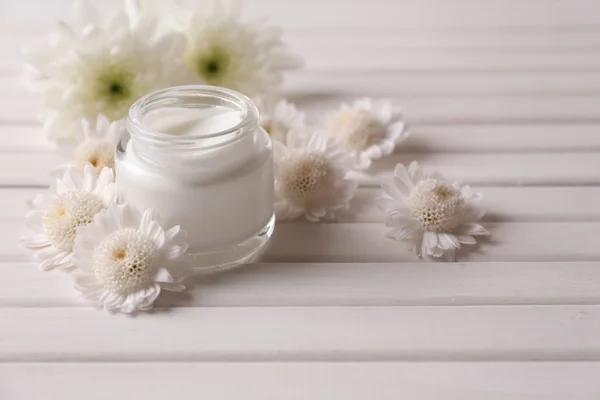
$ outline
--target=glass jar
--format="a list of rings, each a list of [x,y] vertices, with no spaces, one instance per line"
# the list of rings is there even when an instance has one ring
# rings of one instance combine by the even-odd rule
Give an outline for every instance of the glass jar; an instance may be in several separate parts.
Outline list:
[[[249,261],[268,240],[274,228],[272,144],[269,136],[258,124],[258,111],[249,98],[235,91],[214,86],[179,86],[153,92],[139,99],[131,106],[126,124],[127,132],[117,147],[115,163],[117,186],[124,200],[134,205],[142,211],[151,208],[157,211],[165,227],[179,225],[187,231],[190,255],[198,267],[218,267]]]

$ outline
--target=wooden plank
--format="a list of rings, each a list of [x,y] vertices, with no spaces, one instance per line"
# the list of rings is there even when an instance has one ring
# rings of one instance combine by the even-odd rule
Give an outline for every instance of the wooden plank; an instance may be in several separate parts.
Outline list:
[[[480,186],[509,185],[600,185],[600,158],[597,153],[496,153],[492,154],[470,153],[397,153],[377,161],[368,172],[361,172],[353,175],[364,185],[375,186],[389,179],[396,163],[409,163],[416,160],[427,170],[439,170],[449,178]],[[32,186],[47,185],[50,178],[49,171],[64,163],[65,158],[57,153],[35,152],[0,152],[0,186]]]
[[[465,306],[459,307],[241,307],[176,308],[156,315],[140,315],[136,318],[118,317],[88,309],[60,308],[0,308],[0,319],[10,330],[10,340],[0,341],[0,360],[17,362],[54,361],[394,361],[598,361],[600,357],[600,306]]]
[[[598,114],[594,110],[600,102],[600,97],[592,96],[529,96],[525,97],[515,96],[446,96],[416,97],[396,95],[387,97],[405,110],[405,114],[408,121],[413,124],[504,123],[561,123],[598,122]],[[320,91],[316,92],[309,91],[290,95],[290,99],[308,111],[317,114],[329,109],[336,109],[340,103],[353,100],[356,96],[338,95]],[[362,96],[371,96],[368,92]]]
[[[336,52],[328,57],[325,52],[320,54],[316,52],[303,54],[306,60],[307,67],[322,70],[344,70],[357,71],[366,69],[372,72],[387,71],[414,71],[427,72],[462,71],[474,72],[483,71],[505,72],[522,71],[526,72],[537,71],[597,71],[600,67],[600,56],[597,49],[589,49],[577,51],[530,52],[519,51],[489,52],[464,51],[444,49],[436,51],[419,51],[387,52],[376,49],[366,49],[359,54],[351,52]]]
[[[47,398],[102,400],[113,397],[116,392],[124,398],[143,398],[149,400],[163,400],[167,398],[197,399],[199,393],[208,398],[247,399],[327,400],[336,399],[361,400],[367,399],[394,400],[401,398],[424,400],[439,400],[441,392],[445,400],[587,400],[600,397],[600,384],[596,378],[600,373],[600,363],[592,362],[525,362],[481,363],[463,362],[441,363],[404,363],[400,362],[330,363],[321,362],[301,363],[214,363],[20,363],[0,364],[0,387],[4,400],[37,399],[42,387]]]
[[[481,186],[504,185],[510,186],[515,185],[597,185],[600,181],[600,158],[597,153],[551,153],[533,154],[529,153],[471,154],[451,154],[447,153],[433,154],[418,153],[410,154],[397,153],[377,161],[368,172],[356,174],[357,178],[364,185],[377,185],[390,179],[390,175],[397,163],[408,164],[416,159],[426,170],[438,170],[450,179],[454,179]]]
[[[600,188],[595,186],[587,187],[485,187],[475,188],[484,194],[484,203],[487,213],[484,217],[484,221],[507,222],[540,222],[544,221],[559,222],[577,221],[581,222],[600,221]],[[383,222],[384,215],[374,204],[374,199],[382,194],[380,188],[359,188],[355,197],[351,202],[350,211],[334,222]],[[20,221],[27,211],[26,202],[45,189],[41,188],[5,188],[0,190],[0,220],[9,221]]]
[[[278,224],[270,245],[263,257],[264,262],[393,262],[411,262],[418,261],[407,242],[398,242],[384,237],[387,230],[383,223],[353,223],[319,224],[299,222]],[[459,254],[459,260],[476,262],[495,261],[600,261],[600,249],[597,245],[597,234],[600,230],[600,222],[508,222],[484,224],[493,233],[491,238],[482,242],[475,250],[469,245],[469,254]],[[25,231],[21,221],[0,221],[0,262],[32,261],[30,253],[18,244],[19,233]]]
[[[446,306],[487,305],[600,305],[600,263],[580,263],[532,262],[500,263],[481,262],[461,264],[386,263],[302,264],[254,264],[223,272],[197,275],[186,280],[189,296],[164,292],[157,301],[156,307],[288,307],[295,306],[318,307],[343,306]],[[76,295],[69,277],[62,273],[43,273],[32,263],[14,263],[0,263],[0,270],[5,277],[0,284],[0,307],[28,307],[43,308],[66,307],[88,307],[87,303]]]

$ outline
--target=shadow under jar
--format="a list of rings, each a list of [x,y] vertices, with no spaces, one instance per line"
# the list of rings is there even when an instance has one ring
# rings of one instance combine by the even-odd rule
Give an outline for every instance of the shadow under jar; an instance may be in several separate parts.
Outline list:
[[[269,135],[258,125],[258,111],[249,98],[235,91],[213,86],[179,86],[153,92],[139,99],[131,106],[126,124],[127,132],[117,147],[115,164],[117,187],[124,200],[134,205],[141,211],[151,208],[157,211],[166,229],[178,224],[187,231],[190,257],[197,268],[218,268],[250,261],[267,242],[274,228],[272,144]]]

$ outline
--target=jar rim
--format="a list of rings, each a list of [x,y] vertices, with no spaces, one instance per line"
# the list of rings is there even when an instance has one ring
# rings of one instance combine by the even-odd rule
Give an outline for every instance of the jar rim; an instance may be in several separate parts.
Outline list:
[[[126,126],[128,132],[137,138],[141,138],[148,143],[180,145],[188,146],[202,139],[221,137],[237,133],[243,134],[254,129],[258,126],[259,115],[258,110],[250,98],[234,90],[217,86],[205,85],[183,85],[169,87],[151,92],[140,98],[133,103],[129,110]],[[143,118],[150,111],[158,109],[164,106],[175,105],[168,100],[174,101],[178,95],[193,98],[215,98],[237,105],[243,113],[241,121],[229,128],[213,133],[181,136],[167,134],[150,128],[144,124]],[[202,105],[202,102],[197,102],[196,105]],[[203,103],[209,106],[210,103]]]

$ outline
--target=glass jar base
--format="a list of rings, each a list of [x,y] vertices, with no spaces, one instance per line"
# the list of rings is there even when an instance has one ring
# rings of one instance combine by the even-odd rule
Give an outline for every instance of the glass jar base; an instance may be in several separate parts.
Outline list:
[[[255,235],[243,242],[239,244],[223,250],[212,252],[194,252],[192,248],[187,256],[190,263],[196,272],[208,272],[219,271],[235,267],[241,264],[251,263],[259,257],[265,249],[267,243],[272,235],[275,225],[275,216],[273,215],[267,224]]]

